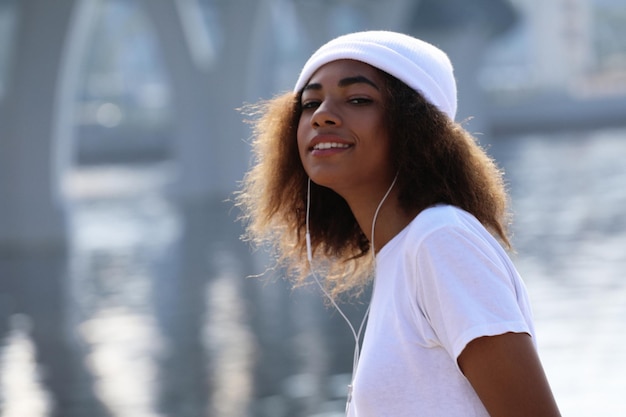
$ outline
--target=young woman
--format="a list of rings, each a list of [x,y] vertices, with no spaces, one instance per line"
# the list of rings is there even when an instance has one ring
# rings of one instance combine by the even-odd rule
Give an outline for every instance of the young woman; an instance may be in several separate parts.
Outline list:
[[[293,91],[260,105],[253,145],[256,161],[246,176],[237,199],[243,211],[249,239],[258,244],[270,243],[278,260],[298,286],[312,276],[331,300],[344,295],[358,295],[372,279],[373,289],[362,349],[357,356],[346,414],[359,417],[454,416],[559,416],[558,410],[537,354],[530,309],[523,283],[502,246],[509,246],[507,235],[507,197],[500,170],[455,119],[456,87],[451,63],[445,53],[430,44],[403,34],[379,30],[344,35],[323,45],[306,63]]]

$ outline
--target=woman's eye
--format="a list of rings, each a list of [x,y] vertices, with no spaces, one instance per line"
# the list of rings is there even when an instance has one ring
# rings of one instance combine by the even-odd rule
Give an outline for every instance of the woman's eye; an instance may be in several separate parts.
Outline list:
[[[368,98],[360,97],[356,97],[358,98],[353,98],[349,100],[350,103],[355,104],[367,104],[372,102],[372,100]]]
[[[313,109],[318,107],[320,102],[318,101],[314,101],[310,100],[310,101],[303,102],[301,106],[302,106],[302,109]]]

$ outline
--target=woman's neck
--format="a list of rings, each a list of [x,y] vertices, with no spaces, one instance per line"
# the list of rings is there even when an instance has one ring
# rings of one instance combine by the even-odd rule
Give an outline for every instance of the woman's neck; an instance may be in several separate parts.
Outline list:
[[[398,199],[398,192],[393,188],[379,209],[383,195],[376,199],[364,197],[355,197],[350,199],[346,199],[361,229],[377,253],[386,244],[409,224],[417,215],[417,211],[407,211],[402,208]],[[374,241],[372,244],[372,231],[374,231]]]

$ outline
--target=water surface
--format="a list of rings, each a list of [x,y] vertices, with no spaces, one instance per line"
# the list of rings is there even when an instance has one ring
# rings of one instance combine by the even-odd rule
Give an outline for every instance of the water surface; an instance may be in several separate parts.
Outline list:
[[[71,242],[67,259],[60,255],[8,260],[1,262],[0,313],[9,318],[1,348],[2,417],[42,417],[57,402],[62,417],[158,417],[243,416],[257,417],[342,416],[345,386],[351,366],[352,342],[350,333],[337,314],[325,307],[314,288],[293,291],[271,271],[264,280],[247,276],[264,272],[269,262],[262,252],[253,253],[237,238],[241,232],[228,203],[208,201],[178,205],[167,195],[172,169],[166,164],[148,166],[90,167],[72,176]],[[489,151],[506,171],[514,208],[514,259],[529,289],[535,312],[540,354],[564,416],[626,416],[626,283],[626,131],[617,129],[582,133],[527,136],[493,141]],[[364,304],[346,307],[351,320],[359,322]]]

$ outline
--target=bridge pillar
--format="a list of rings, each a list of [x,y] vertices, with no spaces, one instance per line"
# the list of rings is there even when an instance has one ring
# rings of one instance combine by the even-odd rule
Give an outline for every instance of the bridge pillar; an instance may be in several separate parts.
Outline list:
[[[47,0],[16,2],[18,22],[6,91],[0,103],[0,250],[23,251],[31,252],[37,249],[63,248],[67,239],[66,210],[61,188],[62,175],[68,165],[71,154],[73,105],[81,41],[87,37],[78,32],[87,28],[89,12],[95,1],[57,0],[52,8]]]

